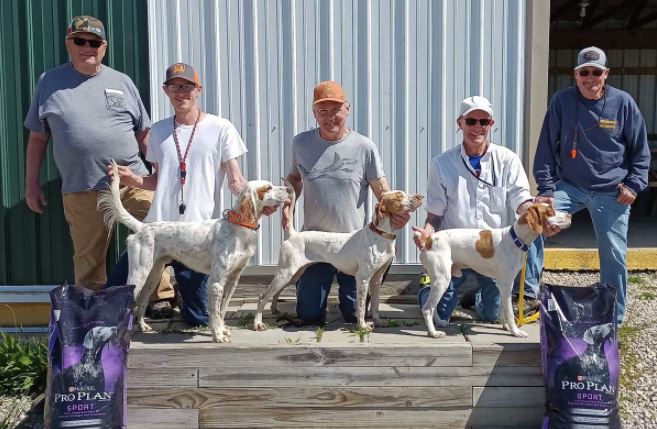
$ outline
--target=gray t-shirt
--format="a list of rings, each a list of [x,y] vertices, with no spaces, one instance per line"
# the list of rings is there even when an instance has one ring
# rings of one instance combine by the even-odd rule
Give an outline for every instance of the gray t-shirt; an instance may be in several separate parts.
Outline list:
[[[24,124],[29,130],[41,133],[50,133],[52,137],[54,159],[62,179],[62,193],[67,193],[107,188],[106,166],[112,159],[121,165],[129,166],[136,174],[144,175],[148,173],[139,156],[139,149],[135,133],[150,128],[151,123],[136,87],[129,77],[109,67],[102,66],[100,72],[93,76],[86,76],[76,71],[71,64],[67,63],[46,72],[40,77]]]
[[[348,135],[339,141],[328,141],[321,139],[318,128],[295,135],[292,148],[292,169],[296,168],[303,179],[304,213],[304,221],[303,230],[311,230],[333,232],[352,232],[365,226],[365,208],[364,204],[367,199],[369,182],[385,176],[381,160],[375,145],[370,139],[354,131],[350,131]]]

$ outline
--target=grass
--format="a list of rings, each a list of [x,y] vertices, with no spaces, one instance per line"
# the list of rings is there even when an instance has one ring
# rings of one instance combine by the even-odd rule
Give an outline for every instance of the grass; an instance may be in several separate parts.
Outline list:
[[[239,320],[239,326],[245,329],[249,329],[253,326],[253,322],[255,317],[255,314],[251,312],[247,313],[245,313],[241,315],[240,316],[238,320]]]
[[[650,291],[642,291],[638,297],[638,299],[645,301],[650,301],[655,300],[656,296],[657,298],[656,294]]]
[[[386,318],[382,319],[387,321],[387,327],[409,327],[418,325],[418,322],[414,320],[408,320],[408,321],[392,319],[384,319]]]
[[[295,345],[300,343],[301,339],[301,336],[300,336],[295,339],[289,337],[285,337],[279,341],[279,342],[291,345]]]
[[[317,343],[320,343],[322,339],[324,332],[323,326],[322,328],[321,326],[316,329],[315,334],[316,339]]]
[[[619,382],[622,389],[629,391],[634,389],[634,381],[641,376],[636,369],[641,357],[634,353],[630,353],[629,345],[639,333],[645,329],[645,326],[631,326],[626,322],[618,329],[618,338],[620,342],[621,370],[621,374]]]
[[[365,342],[365,338],[366,340],[371,332],[371,331],[361,327],[356,327],[355,329],[348,331],[352,334],[358,336],[361,343]]]
[[[644,279],[641,277],[637,275],[630,275],[628,278],[628,283],[636,285],[639,285],[644,283]]]

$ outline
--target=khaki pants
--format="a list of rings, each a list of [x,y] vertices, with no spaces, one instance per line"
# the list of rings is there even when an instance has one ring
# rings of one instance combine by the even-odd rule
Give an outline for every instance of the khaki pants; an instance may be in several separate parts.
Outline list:
[[[102,213],[97,210],[97,198],[100,191],[85,191],[73,193],[62,194],[65,217],[69,226],[74,248],[74,261],[75,281],[76,285],[95,290],[101,289],[107,281],[106,272],[106,259],[107,251],[113,232],[104,224]],[[144,219],[149,210],[153,195],[152,191],[128,187],[122,187],[121,192],[121,201],[127,211],[140,220]],[[164,275],[157,289],[151,299],[172,299],[175,294],[168,275]]]

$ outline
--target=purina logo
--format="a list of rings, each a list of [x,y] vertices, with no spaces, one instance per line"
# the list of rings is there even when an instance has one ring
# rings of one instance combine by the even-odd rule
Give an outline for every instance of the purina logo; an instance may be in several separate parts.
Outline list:
[[[185,66],[182,64],[176,64],[173,69],[173,73],[184,73],[185,71]]]
[[[583,54],[584,59],[585,59],[589,61],[596,61],[600,59],[600,56],[598,52],[594,51],[588,51]]]

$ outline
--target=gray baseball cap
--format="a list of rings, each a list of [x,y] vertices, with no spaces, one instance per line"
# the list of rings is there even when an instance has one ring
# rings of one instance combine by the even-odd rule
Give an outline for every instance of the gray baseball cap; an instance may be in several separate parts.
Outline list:
[[[190,65],[183,63],[176,63],[167,68],[165,75],[165,79],[164,84],[167,84],[171,79],[176,78],[181,78],[189,81],[199,86],[201,85],[199,75],[195,69]]]
[[[582,49],[579,53],[577,59],[577,65],[575,68],[575,70],[579,69],[583,67],[595,67],[601,69],[606,70],[606,56],[603,50],[594,46],[593,46]]]

